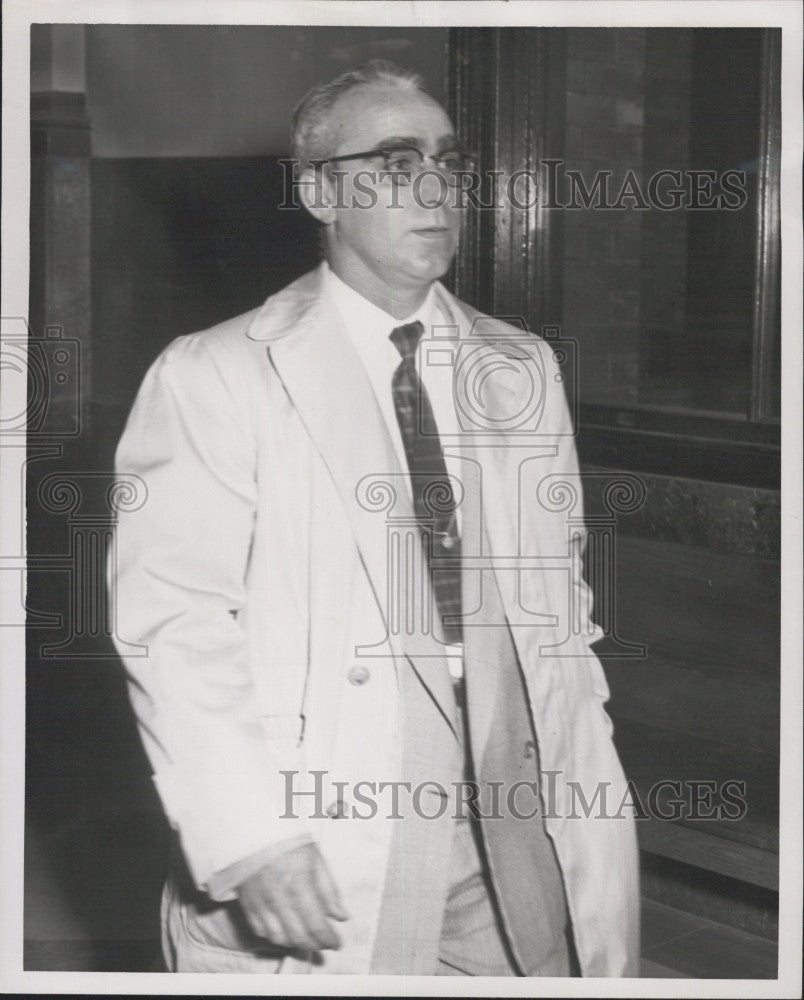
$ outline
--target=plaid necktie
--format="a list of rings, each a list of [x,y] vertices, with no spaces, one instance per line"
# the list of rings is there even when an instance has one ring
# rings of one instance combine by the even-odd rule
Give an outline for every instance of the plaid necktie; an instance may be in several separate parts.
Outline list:
[[[428,394],[415,368],[416,351],[424,330],[422,323],[417,321],[392,330],[390,338],[403,359],[393,374],[392,389],[396,413],[408,462],[415,514],[425,532],[427,552],[433,589],[442,624],[440,637],[447,643],[462,642],[462,628],[460,622],[450,624],[450,617],[461,614],[461,585],[459,564],[448,568],[437,568],[439,559],[460,559],[461,543],[457,528],[455,497],[447,471],[437,427]]]

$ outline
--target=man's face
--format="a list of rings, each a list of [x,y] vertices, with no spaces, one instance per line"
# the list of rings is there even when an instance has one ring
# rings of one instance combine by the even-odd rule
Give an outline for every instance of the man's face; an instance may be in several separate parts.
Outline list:
[[[345,171],[330,187],[329,193],[338,206],[330,229],[329,260],[347,281],[358,287],[368,282],[401,292],[424,288],[447,271],[456,251],[462,216],[457,190],[447,187],[445,180],[434,175],[434,164],[425,160],[423,176],[407,184],[388,178],[380,180],[384,165],[380,158],[331,164],[327,170]],[[448,115],[434,100],[421,93],[376,85],[358,88],[342,96],[332,110],[331,129],[335,138],[330,155],[337,156],[404,144],[415,146],[426,156],[434,156],[454,148],[457,144]],[[368,186],[377,199],[365,192]],[[368,171],[376,173],[374,184]]]

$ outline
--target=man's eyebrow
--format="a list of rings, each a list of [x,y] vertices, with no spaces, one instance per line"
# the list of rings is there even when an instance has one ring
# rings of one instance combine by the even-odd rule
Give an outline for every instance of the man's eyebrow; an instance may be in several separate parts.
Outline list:
[[[411,146],[422,150],[426,144],[421,137],[411,136],[392,136],[374,144],[373,149],[379,149],[390,148],[396,146]],[[460,142],[454,134],[447,134],[440,137],[437,141],[436,148],[440,150],[446,150],[460,147]]]
[[[419,148],[422,143],[421,137],[401,136],[392,136],[375,143],[373,148],[380,149],[389,148],[393,146],[409,146]]]

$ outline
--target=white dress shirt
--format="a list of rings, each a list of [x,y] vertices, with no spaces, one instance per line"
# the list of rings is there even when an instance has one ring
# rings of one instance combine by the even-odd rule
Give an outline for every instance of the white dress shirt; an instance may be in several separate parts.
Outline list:
[[[445,363],[449,355],[435,345],[433,351],[428,350],[428,341],[439,336],[439,328],[446,328],[449,322],[437,304],[432,286],[421,306],[406,318],[396,319],[369,301],[345,283],[326,266],[325,292],[332,300],[366,371],[402,468],[407,470],[407,460],[402,437],[398,424],[392,390],[393,376],[402,358],[389,336],[395,328],[420,320],[425,330],[416,358],[416,369],[429,397],[441,441],[454,441],[460,429],[453,393],[453,364]],[[456,456],[457,449],[446,446],[445,462],[449,476],[460,481],[460,459]],[[460,530],[460,507],[456,512],[458,526]],[[411,482],[406,478],[408,490]]]

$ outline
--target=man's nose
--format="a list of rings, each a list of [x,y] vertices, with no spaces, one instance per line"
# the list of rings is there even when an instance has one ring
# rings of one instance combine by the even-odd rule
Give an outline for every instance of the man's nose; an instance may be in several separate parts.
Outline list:
[[[439,209],[449,204],[449,186],[445,177],[435,166],[429,164],[424,166],[415,179],[413,187],[414,197],[421,207],[429,209]]]

